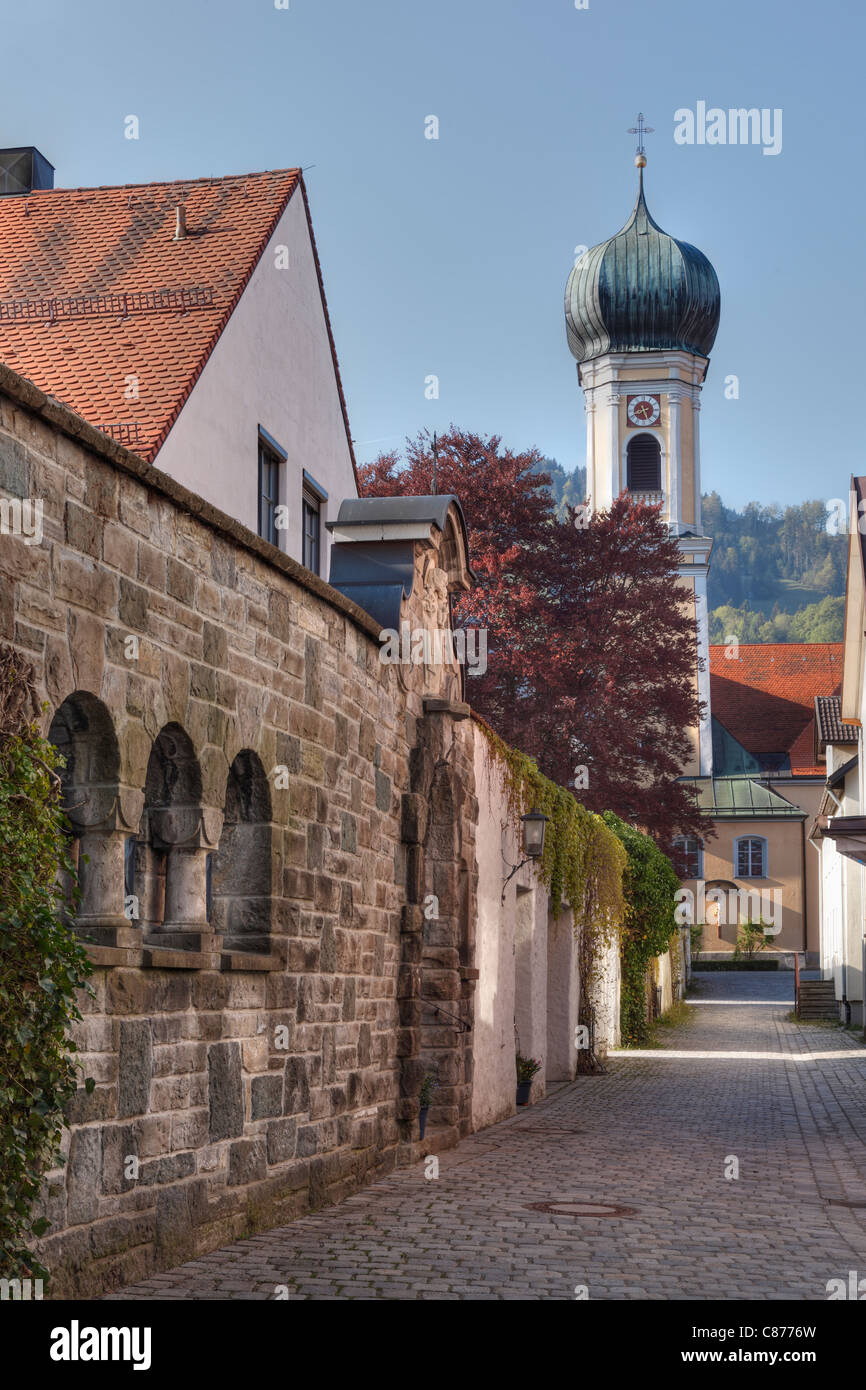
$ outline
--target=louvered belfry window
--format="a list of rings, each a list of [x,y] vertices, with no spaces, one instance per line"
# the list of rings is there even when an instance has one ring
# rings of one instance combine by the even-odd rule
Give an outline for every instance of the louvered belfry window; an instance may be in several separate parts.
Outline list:
[[[629,440],[627,451],[627,489],[632,492],[649,492],[661,490],[661,459],[659,442],[654,436],[647,434],[638,434]]]

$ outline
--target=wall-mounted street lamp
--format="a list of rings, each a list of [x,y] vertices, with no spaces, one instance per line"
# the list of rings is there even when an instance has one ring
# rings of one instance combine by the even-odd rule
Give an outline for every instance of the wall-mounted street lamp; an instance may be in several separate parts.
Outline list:
[[[531,860],[540,858],[543,853],[546,825],[549,818],[538,810],[533,810],[521,816],[524,859],[512,868],[509,874],[504,881],[501,899],[504,903],[506,888],[511,878]]]

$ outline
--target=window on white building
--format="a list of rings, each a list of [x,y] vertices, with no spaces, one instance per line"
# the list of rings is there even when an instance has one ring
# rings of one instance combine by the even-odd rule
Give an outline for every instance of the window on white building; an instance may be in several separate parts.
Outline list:
[[[279,544],[277,525],[277,509],[279,501],[281,458],[265,439],[259,436],[259,535],[275,546]]]
[[[310,493],[303,491],[303,565],[314,573],[318,574],[320,569],[320,540],[321,520],[319,503]]]
[[[305,469],[304,469],[302,491],[302,535],[303,549],[302,558],[304,566],[316,574],[321,574],[322,556],[322,523],[328,494]]]

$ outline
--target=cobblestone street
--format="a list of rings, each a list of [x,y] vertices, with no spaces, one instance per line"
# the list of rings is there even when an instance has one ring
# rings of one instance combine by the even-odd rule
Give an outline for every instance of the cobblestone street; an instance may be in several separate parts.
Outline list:
[[[692,1021],[669,1033],[664,1049],[613,1055],[606,1074],[556,1089],[544,1102],[468,1139],[440,1157],[439,1178],[426,1179],[424,1164],[399,1171],[341,1204],[276,1230],[244,1240],[112,1295],[116,1299],[273,1299],[282,1285],[293,1299],[574,1299],[579,1285],[594,1299],[826,1299],[826,1281],[866,1269],[866,1049],[839,1030],[788,1023],[794,981],[790,974],[699,974]],[[582,1203],[630,1209],[615,1215],[591,1214]],[[571,1204],[575,1210],[538,1211],[538,1203]],[[733,1158],[739,1163],[739,1178],[726,1180]]]

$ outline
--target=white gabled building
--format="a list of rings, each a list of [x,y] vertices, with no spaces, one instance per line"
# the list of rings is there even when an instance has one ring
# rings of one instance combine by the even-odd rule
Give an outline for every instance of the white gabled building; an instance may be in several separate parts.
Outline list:
[[[0,152],[0,360],[165,473],[321,575],[328,576],[328,521],[335,518],[341,500],[357,495],[357,479],[345,403],[302,175],[299,169],[178,182],[68,190],[52,188],[53,170],[34,150]]]

